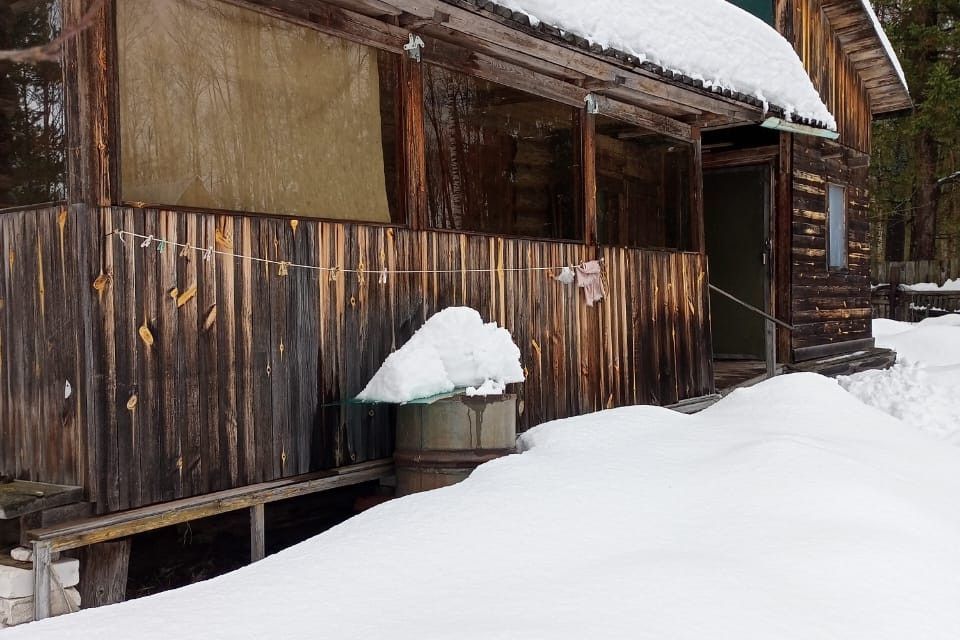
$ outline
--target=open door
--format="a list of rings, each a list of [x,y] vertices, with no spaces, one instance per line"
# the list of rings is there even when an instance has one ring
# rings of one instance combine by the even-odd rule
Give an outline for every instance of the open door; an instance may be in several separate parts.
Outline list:
[[[770,313],[771,262],[770,257],[771,170],[769,164],[760,164],[704,171],[704,226],[711,284],[753,306]],[[715,292],[711,292],[711,321],[718,388],[767,373],[775,336],[762,316]]]

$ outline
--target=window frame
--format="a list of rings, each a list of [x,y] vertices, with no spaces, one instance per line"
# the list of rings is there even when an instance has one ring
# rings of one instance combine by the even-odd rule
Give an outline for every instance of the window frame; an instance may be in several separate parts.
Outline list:
[[[834,181],[828,181],[826,186],[825,201],[826,216],[825,229],[826,247],[825,245],[826,263],[827,271],[838,272],[846,272],[849,268],[849,224],[848,185]],[[844,235],[842,264],[834,264],[834,253],[833,249],[834,239],[833,211],[831,194],[834,189],[839,189],[841,193],[842,215],[842,227]]]

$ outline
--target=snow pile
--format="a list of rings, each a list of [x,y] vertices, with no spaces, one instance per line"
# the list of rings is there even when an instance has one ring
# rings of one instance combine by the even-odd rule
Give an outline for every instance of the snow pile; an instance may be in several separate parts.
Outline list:
[[[386,503],[308,541],[231,574],[179,590],[9,630],[9,640],[220,638],[309,638],[427,640],[448,638],[520,640],[606,638],[693,640],[712,638],[891,640],[956,638],[960,625],[960,453],[857,401],[832,380],[810,374],[793,374],[737,391],[703,413],[689,416],[654,407],[623,408],[543,425],[522,436],[524,453],[487,463],[460,485]]]
[[[960,315],[949,315],[937,318],[930,318],[916,324],[879,319],[874,321],[873,330],[878,345],[896,350],[898,354],[898,362],[893,368],[883,371],[868,371],[839,379],[840,383],[849,391],[864,402],[902,420],[907,424],[960,446]]]
[[[485,324],[477,310],[464,307],[450,307],[433,315],[404,346],[390,355],[357,398],[360,401],[402,403],[450,392],[458,388],[473,387],[472,395],[488,395],[502,393],[506,384],[524,381],[524,374],[519,362],[520,352],[509,332],[493,323]]]
[[[920,283],[900,285],[901,290],[916,292],[960,292],[960,278],[956,279],[947,279],[943,285],[939,285],[935,283]]]
[[[723,0],[497,0],[499,4],[528,15],[536,22],[541,21],[576,34],[604,47],[613,47],[670,70],[701,80],[709,87],[717,86],[752,96],[785,109],[788,113],[823,122],[836,131],[835,120],[821,99],[792,46],[774,29],[758,18]]]

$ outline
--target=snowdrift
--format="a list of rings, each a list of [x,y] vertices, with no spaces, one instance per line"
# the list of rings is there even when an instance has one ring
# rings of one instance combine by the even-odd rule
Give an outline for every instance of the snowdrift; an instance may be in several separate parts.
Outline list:
[[[735,393],[701,414],[688,416],[653,407],[629,407],[542,425],[522,436],[522,453],[483,465],[462,485],[388,502],[317,537],[237,572],[183,589],[10,630],[3,640],[79,638],[350,638],[431,639],[736,638],[953,639],[960,627],[960,452],[858,401],[829,378],[795,373]]]

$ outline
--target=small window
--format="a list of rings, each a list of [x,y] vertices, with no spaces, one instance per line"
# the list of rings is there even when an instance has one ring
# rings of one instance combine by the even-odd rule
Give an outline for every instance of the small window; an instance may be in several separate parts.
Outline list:
[[[0,60],[0,208],[58,201],[65,198],[65,170],[63,73],[59,62],[15,63]],[[60,22],[60,3],[55,0],[37,0],[30,2],[9,2],[0,4],[0,50],[21,49],[47,43],[58,35]]]
[[[402,222],[399,193],[397,80],[398,56],[226,3],[203,0],[125,0],[116,4],[119,53],[122,199],[131,202],[387,223]]]
[[[840,185],[828,184],[828,222],[829,226],[828,235],[829,240],[828,253],[828,263],[830,268],[843,269],[847,267],[847,224],[846,201],[846,188]]]
[[[578,109],[504,86],[427,64],[424,70],[424,119],[430,227],[434,228],[553,239],[581,239],[584,220],[576,201],[580,179]]]
[[[608,117],[596,116],[596,148],[598,239],[601,244],[648,248],[688,249],[690,245],[690,217],[689,212],[691,145]]]

